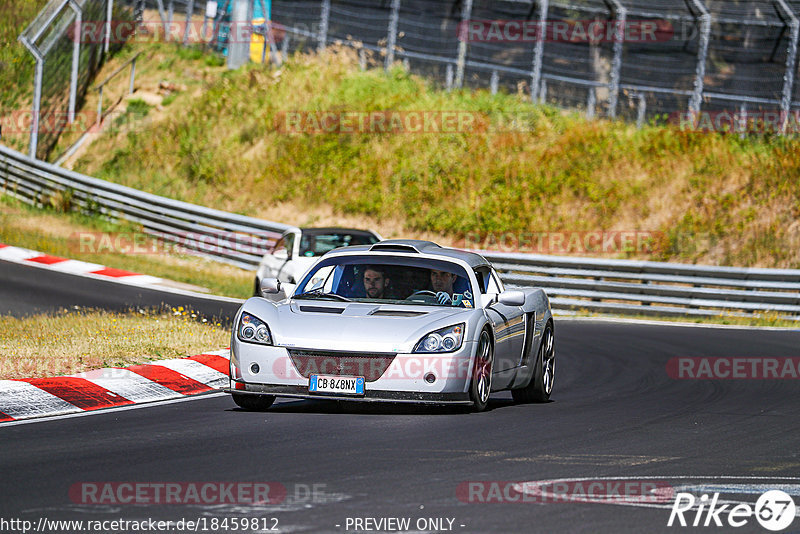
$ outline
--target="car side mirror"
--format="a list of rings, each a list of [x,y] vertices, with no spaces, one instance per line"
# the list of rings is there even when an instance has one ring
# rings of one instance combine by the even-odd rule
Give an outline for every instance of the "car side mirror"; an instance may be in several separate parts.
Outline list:
[[[279,249],[275,251],[274,250],[273,255],[274,257],[280,260],[286,260],[290,259],[290,257],[289,252],[285,249]]]
[[[522,306],[525,302],[525,293],[521,291],[517,290],[508,290],[499,294],[498,298],[498,302],[505,305],[510,306]]]
[[[281,282],[276,278],[263,278],[260,284],[260,288],[262,295],[272,294],[276,294],[280,292],[281,288]]]

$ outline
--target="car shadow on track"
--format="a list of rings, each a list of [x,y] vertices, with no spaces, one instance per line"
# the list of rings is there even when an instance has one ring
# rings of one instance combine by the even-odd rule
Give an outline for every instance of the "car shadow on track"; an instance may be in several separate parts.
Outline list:
[[[311,414],[342,414],[365,415],[465,415],[474,414],[470,405],[443,405],[381,402],[382,403],[368,403],[356,401],[347,401],[298,399],[296,400],[280,400],[266,411],[259,413],[290,414],[306,413]],[[486,413],[499,409],[519,406],[511,398],[490,399]],[[237,407],[232,407],[228,411],[244,413],[250,413],[245,410]]]

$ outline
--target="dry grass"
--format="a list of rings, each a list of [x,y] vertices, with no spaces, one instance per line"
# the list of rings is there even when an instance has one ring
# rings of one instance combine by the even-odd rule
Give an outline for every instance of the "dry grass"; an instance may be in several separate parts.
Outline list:
[[[180,308],[162,313],[139,310],[123,314],[89,310],[71,310],[52,315],[37,315],[24,318],[0,316],[0,379],[31,378],[72,374],[99,368],[129,365],[155,359],[179,358],[225,347],[229,344],[230,332],[219,325],[201,322],[193,312]]]

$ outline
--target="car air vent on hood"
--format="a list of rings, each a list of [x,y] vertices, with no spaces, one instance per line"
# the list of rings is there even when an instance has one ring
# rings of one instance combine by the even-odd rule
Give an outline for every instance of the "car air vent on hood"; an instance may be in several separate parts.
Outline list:
[[[319,306],[300,306],[299,309],[303,312],[328,313],[333,314],[341,314],[344,310],[344,308],[338,308]]]
[[[408,317],[414,317],[427,314],[427,312],[408,311],[398,310],[377,310],[369,314],[375,316],[385,316]]]

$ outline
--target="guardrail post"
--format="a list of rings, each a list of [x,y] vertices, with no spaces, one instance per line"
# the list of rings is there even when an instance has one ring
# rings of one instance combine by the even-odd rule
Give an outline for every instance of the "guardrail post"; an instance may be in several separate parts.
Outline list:
[[[77,95],[77,88],[79,72],[80,48],[82,37],[82,10],[79,4],[73,0],[70,0],[69,5],[75,14],[75,30],[73,38],[73,44],[69,99],[68,110],[68,124],[74,123]]]
[[[644,93],[639,93],[637,96],[638,101],[637,112],[637,123],[636,121],[637,128],[641,129],[644,125],[646,112],[646,99]]]
[[[739,113],[740,113],[739,117],[738,124],[740,131],[740,136],[739,134],[740,139],[744,139],[746,137],[747,125],[747,105],[744,101],[740,107]]]
[[[284,62],[288,60],[290,34],[286,30],[284,33],[283,40],[281,44],[281,51],[282,59]]]
[[[96,126],[99,128],[102,122],[102,112],[103,90],[103,86],[101,85],[98,89],[99,93],[98,94],[98,100],[97,115]]]
[[[540,83],[540,88],[538,98],[539,103],[543,103],[542,104],[546,103],[547,93],[548,89],[547,84],[547,80],[543,78]]]
[[[590,87],[588,91],[587,104],[586,113],[586,117],[588,120],[592,120],[595,118],[596,106],[596,87]]]
[[[497,94],[498,90],[499,80],[499,76],[497,70],[493,70],[491,75],[490,82],[490,90],[492,95]]]
[[[129,94],[133,94],[135,89],[134,85],[135,81],[136,61],[138,56],[134,56],[131,63],[131,68],[129,84]]]
[[[466,32],[458,31],[459,39],[457,65],[455,80],[455,86],[460,89],[463,85],[465,66],[467,51],[467,44],[468,33]],[[461,15],[461,24],[460,29],[463,29],[471,17],[473,0],[464,0]]]
[[[786,67],[781,102],[781,117],[780,132],[783,136],[785,132],[791,107],[792,94],[794,85],[794,77],[797,66],[797,58],[798,38],[800,35],[800,22],[791,8],[786,4],[785,0],[775,0],[776,4],[789,21],[788,24],[790,31],[789,43],[787,52]],[[786,18],[784,22],[786,25]]]
[[[329,26],[330,8],[330,0],[322,0],[320,22],[320,28],[318,36],[318,51],[323,52],[327,45],[327,38]]]
[[[390,17],[388,30],[386,55],[384,68],[388,71],[394,61],[397,33],[399,22],[399,12],[401,0],[392,0]]]
[[[608,114],[611,119],[616,118],[617,112],[619,93],[619,88],[621,73],[623,47],[627,20],[627,9],[621,4],[620,0],[605,0],[606,4],[613,13],[615,26],[614,35],[613,56],[610,75],[609,84]]]
[[[446,67],[446,71],[445,80],[446,90],[448,91],[452,90],[453,84],[453,79],[454,75],[452,63],[447,63]]]
[[[549,9],[549,0],[538,0],[539,11],[537,40],[534,49],[531,77],[531,100],[535,103],[540,88],[542,67],[543,65],[543,56],[544,42],[546,38],[547,26],[547,20]]]
[[[36,62],[34,84],[34,91],[32,107],[31,128],[29,146],[29,156],[35,159],[37,150],[40,113],[42,91],[44,59],[37,47],[32,44],[26,37],[20,35],[19,40],[28,50],[33,56]]]
[[[711,25],[711,15],[701,0],[691,0],[700,15],[693,14],[700,25],[700,31],[697,61],[693,91],[689,104],[689,113],[696,114],[700,112],[704,87],[705,68],[710,37]]]

